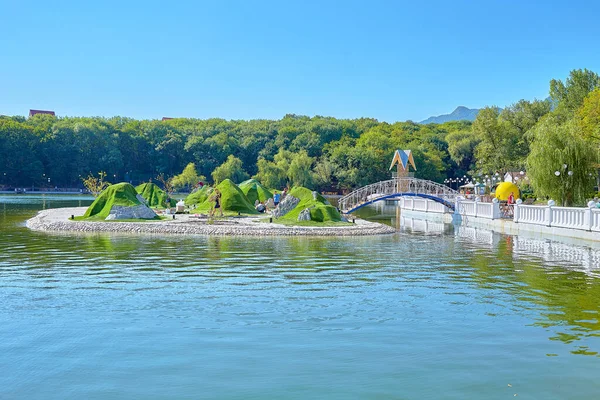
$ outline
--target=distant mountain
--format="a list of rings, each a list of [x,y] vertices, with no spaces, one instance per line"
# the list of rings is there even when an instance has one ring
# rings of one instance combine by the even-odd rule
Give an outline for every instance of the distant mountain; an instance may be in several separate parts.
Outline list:
[[[459,106],[450,114],[446,114],[437,116],[433,116],[425,120],[420,122],[421,124],[438,123],[442,123],[450,121],[465,120],[474,121],[480,109],[470,109],[463,106]]]

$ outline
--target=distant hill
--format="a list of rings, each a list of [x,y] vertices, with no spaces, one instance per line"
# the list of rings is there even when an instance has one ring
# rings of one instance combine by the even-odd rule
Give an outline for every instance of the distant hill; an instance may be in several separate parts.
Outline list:
[[[446,114],[437,116],[433,116],[425,120],[420,122],[421,124],[438,123],[442,123],[450,121],[467,120],[474,121],[480,109],[470,109],[466,107],[462,106],[458,106],[451,114]]]

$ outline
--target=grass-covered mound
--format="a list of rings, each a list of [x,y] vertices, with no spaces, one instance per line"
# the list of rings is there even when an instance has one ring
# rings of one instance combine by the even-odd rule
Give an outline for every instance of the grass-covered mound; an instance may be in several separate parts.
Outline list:
[[[250,179],[243,182],[238,185],[239,187],[246,196],[248,200],[251,204],[255,204],[256,200],[260,202],[266,202],[268,199],[273,197],[273,193],[263,186],[262,186],[260,182],[254,179]]]
[[[204,185],[203,187],[194,191],[187,196],[184,201],[186,205],[190,206],[200,204],[206,201],[212,192],[214,188],[207,186],[209,185]]]
[[[141,219],[159,219],[154,212],[147,207],[137,198],[138,194],[135,188],[130,183],[120,183],[109,186],[105,189],[88,208],[83,216],[84,219],[98,219],[103,220],[107,218],[115,206],[122,208],[141,209],[148,210],[143,213],[144,217]]]
[[[157,208],[161,208],[174,207],[176,202],[172,199],[170,199],[170,204],[167,205],[167,200],[168,196],[166,192],[159,188],[156,184],[152,183],[144,183],[134,188],[137,192],[145,199],[149,207]]]
[[[305,209],[309,209],[311,220],[318,222],[337,222],[341,221],[341,216],[337,209],[329,204],[329,203],[321,194],[317,193],[315,198],[311,190],[303,187],[296,187],[291,189],[288,195],[299,199],[299,203],[293,209],[279,219],[286,221],[297,221],[300,213]]]
[[[259,213],[255,209],[254,205],[250,203],[240,188],[228,179],[226,179],[219,184],[216,188],[220,190],[221,194],[221,207],[224,213],[235,214],[239,213],[250,214],[255,214]],[[215,202],[210,200],[211,196],[209,196],[192,211],[194,213],[209,212],[214,203]]]

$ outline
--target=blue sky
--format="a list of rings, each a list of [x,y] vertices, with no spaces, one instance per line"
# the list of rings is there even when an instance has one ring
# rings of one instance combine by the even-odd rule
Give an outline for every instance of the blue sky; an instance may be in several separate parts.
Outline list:
[[[55,110],[61,116],[122,116],[153,119],[165,116],[232,119],[279,118],[288,113],[346,118],[371,117],[386,121],[422,120],[432,115],[449,113],[458,105],[477,108],[487,105],[505,106],[521,99],[546,98],[550,79],[565,79],[571,69],[587,68],[600,73],[597,24],[600,2],[576,2],[528,1],[323,1],[147,1],[51,2],[0,0],[0,114],[25,116],[30,108]]]

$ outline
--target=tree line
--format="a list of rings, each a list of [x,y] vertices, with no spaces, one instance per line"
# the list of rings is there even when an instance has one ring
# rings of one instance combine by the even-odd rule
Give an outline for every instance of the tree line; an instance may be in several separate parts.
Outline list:
[[[0,116],[0,184],[17,187],[38,186],[72,187],[81,184],[81,179],[104,170],[107,181],[130,181],[137,184],[162,174],[168,177],[178,175],[190,163],[194,163],[197,173],[210,181],[228,178],[238,181],[255,176],[269,187],[280,188],[288,184],[308,186],[323,190],[348,189],[390,177],[388,167],[395,148],[412,149],[418,167],[417,176],[438,181],[455,173],[463,172],[450,156],[445,138],[450,132],[470,130],[470,122],[455,122],[438,125],[421,125],[411,122],[387,123],[368,118],[350,120],[319,116],[311,117],[290,114],[279,120],[172,119],[164,121],[93,117],[59,117],[38,114],[31,118]]]
[[[180,118],[168,120],[138,120],[120,117],[56,117],[39,113],[29,118],[17,116],[0,118],[0,184],[13,187],[44,186],[72,187],[80,185],[83,178],[104,171],[108,181],[129,181],[135,184],[158,176],[171,177],[179,174],[192,162],[198,174],[210,181],[230,178],[236,182],[254,176],[269,187],[280,188],[286,185],[301,185],[323,190],[349,189],[389,178],[388,167],[395,149],[411,149],[418,169],[414,176],[439,182],[467,174],[479,180],[486,174],[527,169],[532,189],[540,196],[548,196],[567,203],[582,203],[595,185],[600,135],[600,77],[590,70],[573,70],[565,81],[551,80],[548,100],[522,100],[502,109],[494,105],[483,108],[474,122],[460,121],[422,125],[409,121],[390,124],[370,118],[346,119],[318,116],[312,117],[290,114],[279,120],[237,120]]]

